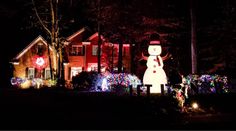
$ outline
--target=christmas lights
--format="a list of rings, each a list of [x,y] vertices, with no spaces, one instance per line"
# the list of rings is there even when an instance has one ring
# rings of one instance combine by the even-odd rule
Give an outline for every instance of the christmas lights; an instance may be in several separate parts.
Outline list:
[[[38,69],[40,70],[46,67],[47,67],[47,60],[45,56],[41,56],[35,55],[32,59],[33,66]]]

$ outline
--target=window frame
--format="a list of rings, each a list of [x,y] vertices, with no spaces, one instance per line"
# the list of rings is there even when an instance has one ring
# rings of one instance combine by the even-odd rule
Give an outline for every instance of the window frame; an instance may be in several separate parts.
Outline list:
[[[81,67],[71,67],[70,72],[70,76],[71,80],[73,76],[74,76],[76,75],[72,75],[74,74],[72,73],[77,71],[78,74],[83,71],[83,68]]]
[[[51,76],[50,68],[45,68],[44,73],[44,78],[45,80],[49,80]],[[49,76],[47,76],[47,71],[49,71]]]
[[[93,56],[97,56],[98,49],[98,45],[92,45],[92,54]],[[96,48],[96,52],[95,50]]]
[[[28,68],[27,75],[29,80],[30,79],[34,79],[35,77],[35,68]],[[29,76],[34,76],[32,78]]]
[[[69,51],[69,55],[72,56],[84,56],[84,46],[82,45],[73,44],[73,46],[72,44]],[[80,51],[79,52],[79,50],[80,50]]]
[[[98,45],[92,45],[92,56],[97,56],[98,49]],[[102,55],[102,48],[101,46],[100,55]],[[96,52],[94,51],[96,48]]]

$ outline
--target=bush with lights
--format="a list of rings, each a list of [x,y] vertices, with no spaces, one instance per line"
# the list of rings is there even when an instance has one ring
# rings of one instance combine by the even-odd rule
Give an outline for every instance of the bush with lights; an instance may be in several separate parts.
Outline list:
[[[99,74],[98,72],[93,72],[95,71],[88,72],[84,71],[73,77],[72,81],[74,89],[85,90],[94,92],[98,92],[102,91],[102,92],[106,91],[113,92],[128,92],[129,90],[129,88],[127,87],[131,86],[136,89],[137,85],[141,85],[141,81],[140,80],[137,76],[126,73],[112,73],[108,72]]]
[[[52,79],[46,80],[44,80],[40,78],[35,78],[31,79],[25,78],[16,77],[12,77],[10,81],[13,87],[21,89],[27,89],[32,88],[39,89],[43,87],[54,87],[56,84],[56,80],[50,80]]]
[[[94,71],[86,72],[88,71],[83,71],[81,72],[77,75],[72,77],[72,81],[73,87],[74,89],[84,91],[88,91],[92,88],[94,87],[95,83],[96,80],[98,75],[100,75],[96,72]]]
[[[229,84],[227,76],[213,75],[203,74],[205,75],[189,75],[183,78],[186,80],[184,84],[189,87],[190,90],[191,88],[191,92],[189,93],[198,93],[202,94],[209,93],[226,93],[230,92],[230,84]]]

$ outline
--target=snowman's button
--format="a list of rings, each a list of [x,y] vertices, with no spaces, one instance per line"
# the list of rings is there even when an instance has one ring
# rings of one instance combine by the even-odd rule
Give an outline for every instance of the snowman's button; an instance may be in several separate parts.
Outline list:
[[[156,66],[157,65],[152,66],[155,68]]]
[[[154,73],[156,73],[155,69],[153,72]]]

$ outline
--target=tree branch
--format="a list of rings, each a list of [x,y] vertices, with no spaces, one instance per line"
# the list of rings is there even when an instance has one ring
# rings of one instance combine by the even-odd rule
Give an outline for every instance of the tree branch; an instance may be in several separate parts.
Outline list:
[[[40,23],[46,31],[48,33],[49,33],[50,36],[51,34],[51,32],[50,31],[43,22],[40,17],[36,8],[34,0],[32,0],[33,7],[36,15]]]
[[[51,25],[52,23],[51,28],[51,41],[53,46],[57,48],[57,44],[55,42],[55,32],[56,34],[55,29],[55,18],[54,9],[53,2],[54,1],[50,0],[50,4],[51,16]]]

